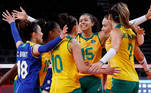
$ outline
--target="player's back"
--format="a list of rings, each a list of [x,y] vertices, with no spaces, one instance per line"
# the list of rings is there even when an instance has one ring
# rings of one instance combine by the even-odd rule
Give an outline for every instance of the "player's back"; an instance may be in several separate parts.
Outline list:
[[[80,88],[79,78],[78,75],[78,71],[72,54],[71,53],[71,52],[69,48],[69,43],[71,39],[72,38],[68,37],[62,40],[62,41],[53,51],[51,61],[52,59],[52,69],[53,73],[52,78],[52,82],[51,86],[50,93],[70,93],[76,89]]]
[[[120,74],[117,74],[117,77],[114,77],[114,78],[122,80],[133,81],[139,82],[138,81],[138,76],[135,69],[134,64],[134,58],[133,54],[134,55],[135,39],[135,34],[131,29],[127,29],[123,26],[120,24],[115,27],[118,28],[122,31],[123,34],[120,46],[120,48],[117,53],[116,56],[113,57],[109,62],[109,64],[113,67],[120,67]],[[108,51],[111,47],[111,41],[109,37],[108,40],[106,42],[106,50]]]
[[[41,58],[39,57],[34,57],[31,51],[32,51],[32,46],[35,44],[29,41],[28,41],[25,43],[20,45],[17,49],[17,61],[18,71],[16,85],[16,93],[40,93],[40,88],[39,81],[38,77],[41,66]]]

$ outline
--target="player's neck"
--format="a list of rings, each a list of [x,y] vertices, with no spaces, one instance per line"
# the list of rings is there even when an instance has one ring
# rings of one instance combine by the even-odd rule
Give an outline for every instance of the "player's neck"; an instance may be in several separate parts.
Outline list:
[[[68,34],[70,37],[75,38],[75,35],[73,34]]]
[[[31,42],[36,43],[38,43],[35,41],[37,40],[33,38],[32,37]]]
[[[93,34],[94,33],[90,30],[83,32],[82,34],[84,38],[90,38]]]

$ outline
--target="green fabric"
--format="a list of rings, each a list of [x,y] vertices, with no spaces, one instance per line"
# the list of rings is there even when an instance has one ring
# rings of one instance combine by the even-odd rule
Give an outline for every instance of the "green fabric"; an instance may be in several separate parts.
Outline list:
[[[83,37],[83,33],[78,34],[81,36],[79,37],[81,37],[87,41],[91,39],[92,39],[92,38],[95,34],[96,33],[92,33],[92,36],[88,38]]]
[[[108,89],[107,90],[106,88],[105,93],[110,93],[112,91]]]
[[[87,76],[80,78],[80,82],[82,91],[82,93],[103,93],[102,85],[101,80],[100,78],[99,80],[99,78],[92,75],[93,76]]]
[[[82,92],[81,88],[77,88],[79,89],[76,89],[72,92],[70,93],[82,93]]]
[[[119,30],[122,25],[121,24],[117,24],[115,27],[115,28],[119,28]]]
[[[40,89],[40,93],[42,93],[41,87]]]
[[[112,85],[111,92],[114,93],[138,93],[139,86],[139,82],[135,82],[131,81],[120,80],[112,78]]]
[[[13,85],[14,93],[15,93],[16,87],[16,80],[14,80]]]

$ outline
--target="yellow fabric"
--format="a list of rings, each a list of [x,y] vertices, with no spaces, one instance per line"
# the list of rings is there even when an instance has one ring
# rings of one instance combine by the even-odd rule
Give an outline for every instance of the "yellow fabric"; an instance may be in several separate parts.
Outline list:
[[[41,58],[41,69],[39,73],[40,86],[42,86],[46,75],[47,73],[48,68],[50,64],[50,60],[51,56],[50,52],[45,52],[47,53],[42,53]]]
[[[116,79],[129,81],[133,81],[138,82],[139,80],[137,73],[135,69],[134,62],[134,56],[135,40],[135,33],[130,29],[123,28],[125,27],[121,25],[120,28],[121,32],[122,30],[123,36],[121,43],[120,48],[118,52],[109,62],[109,63],[111,66],[112,67],[120,67],[120,74],[115,74],[118,76],[116,77],[113,76]],[[111,89],[112,81],[112,76],[109,75],[108,74],[106,87],[107,89]],[[106,40],[106,45],[105,45],[107,52],[111,47],[111,41],[109,37],[107,41]]]
[[[39,78],[40,86],[42,86],[46,75],[47,74],[47,70],[49,66],[50,62],[51,54],[48,52],[44,53],[42,53],[41,56],[41,69],[39,73]],[[28,44],[29,42],[31,46],[32,46],[36,44],[30,41],[27,41]]]
[[[73,57],[68,47],[69,42],[71,38],[66,38],[64,39],[63,39],[61,43],[55,48],[54,49],[52,52],[52,59],[51,57],[52,63],[52,73],[53,71],[52,82],[50,92],[51,93],[70,93],[74,90],[78,88],[80,88],[80,84],[79,80],[78,71]]]
[[[17,74],[14,79],[16,82],[17,78]]]
[[[97,62],[101,59],[102,53],[102,48],[100,38],[98,34],[99,33],[93,33],[93,36],[89,38],[84,38],[82,35],[82,33],[80,34],[75,38],[80,42],[80,45],[83,57],[83,60],[87,61],[92,64],[92,63],[96,63]],[[93,74],[84,74],[80,73],[80,77],[82,77],[91,75]],[[96,74],[94,75],[100,78],[102,78],[102,74]]]

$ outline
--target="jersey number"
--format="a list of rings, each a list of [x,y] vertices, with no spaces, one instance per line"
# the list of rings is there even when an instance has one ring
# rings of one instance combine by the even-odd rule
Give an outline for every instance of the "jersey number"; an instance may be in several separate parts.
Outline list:
[[[53,71],[55,71],[59,73],[62,72],[63,68],[62,61],[60,55],[54,55],[56,56],[52,55],[52,59]]]
[[[133,46],[130,42],[128,48],[129,52],[130,50],[129,61],[132,55]]]
[[[92,60],[94,56],[92,52],[93,47],[92,49],[92,47],[88,48],[85,49],[83,47],[81,50],[82,52],[83,60],[87,59],[88,60]]]
[[[27,70],[28,66],[26,62],[27,61],[22,61],[21,63],[19,59],[17,63],[18,71],[18,76],[22,78],[23,79],[25,79],[28,74]]]
[[[44,62],[45,66],[43,72],[47,72],[49,66],[50,60],[45,60],[45,64]]]

